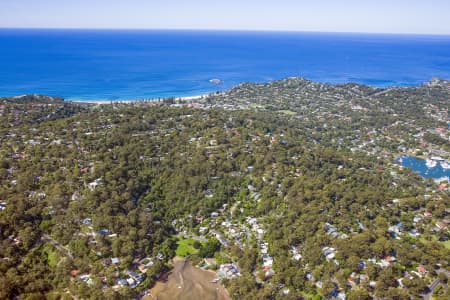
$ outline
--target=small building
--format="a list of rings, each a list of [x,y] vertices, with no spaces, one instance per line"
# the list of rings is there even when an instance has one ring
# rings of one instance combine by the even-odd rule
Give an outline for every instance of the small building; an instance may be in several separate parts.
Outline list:
[[[144,274],[147,272],[147,269],[145,265],[141,264],[138,266],[139,271]]]
[[[146,267],[150,267],[154,265],[154,262],[152,258],[147,258],[149,257],[145,258],[139,261],[139,263],[145,266]]]
[[[86,218],[82,220],[82,224],[85,225],[91,225],[92,223],[92,219],[90,218]]]
[[[302,259],[302,255],[298,253],[296,254],[294,254],[292,258],[297,261],[298,261]]]
[[[360,261],[358,264],[358,268],[364,270],[366,267],[366,263],[364,261]]]
[[[115,258],[111,258],[111,263],[116,265],[120,263],[120,259],[116,257]]]
[[[325,256],[327,260],[331,260],[332,259],[335,257],[336,251],[334,248],[330,247],[324,247],[322,250],[323,255]]]
[[[99,232],[99,234],[105,236],[111,233],[110,232],[108,229],[101,229]]]
[[[220,265],[219,269],[217,272],[218,277],[221,279],[231,279],[241,275],[239,267],[234,263],[230,263],[232,264],[224,264]]]
[[[100,178],[99,178],[88,184],[90,190],[92,191],[96,189],[97,187],[103,183],[102,179]]]
[[[82,197],[79,191],[76,191],[72,194],[71,199],[73,201],[78,201],[82,199]]]
[[[391,263],[397,260],[396,259],[394,256],[388,256],[384,258],[384,261]]]
[[[416,215],[413,219],[413,224],[417,224],[422,222],[424,217],[425,216],[420,215]]]
[[[416,229],[412,229],[409,233],[410,236],[412,237],[416,237],[416,238],[420,236],[420,234]]]
[[[75,269],[70,272],[70,276],[73,278],[76,278],[78,275],[79,277],[79,275],[81,271],[77,269]]]
[[[273,258],[268,254],[264,254],[262,255],[263,263],[263,267],[272,267],[273,263]]]
[[[130,277],[126,279],[127,285],[129,285],[131,287],[135,287],[135,281]]]
[[[137,284],[138,285],[142,282],[144,281],[145,277],[145,275],[143,274],[138,273],[130,271],[128,274]]]
[[[275,274],[275,272],[271,269],[273,268],[267,268],[267,271],[266,269],[264,275],[266,280],[272,278]]]
[[[127,280],[125,279],[119,279],[117,283],[119,284],[117,285],[123,286],[127,286],[128,284]]]
[[[426,275],[427,271],[423,265],[421,265],[417,267],[417,272],[422,276]]]
[[[440,230],[445,230],[443,229],[447,228],[447,224],[443,222],[439,221],[441,222],[437,222],[436,224],[436,227]]]
[[[92,279],[90,274],[82,274],[84,275],[80,275],[79,278],[80,280],[90,286],[93,286],[94,284],[94,283],[93,279]]]

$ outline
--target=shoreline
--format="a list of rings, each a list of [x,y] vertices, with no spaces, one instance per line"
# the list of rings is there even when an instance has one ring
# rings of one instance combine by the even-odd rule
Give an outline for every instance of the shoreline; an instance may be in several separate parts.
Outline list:
[[[169,271],[157,281],[155,283],[149,290],[154,299],[168,300],[181,299],[194,299],[217,300],[231,300],[229,293],[225,286],[220,282],[216,282],[217,276],[216,272],[209,270],[204,270],[192,265],[192,262],[188,259],[180,257],[175,257],[173,260],[173,265],[170,271]]]
[[[199,94],[201,95],[188,96],[174,97],[170,96],[165,98],[160,98],[138,99],[116,100],[92,100],[70,99],[66,99],[63,101],[68,102],[78,103],[93,104],[101,105],[108,104],[112,104],[116,103],[123,104],[129,104],[135,102],[147,101],[150,102],[156,102],[168,99],[173,99],[176,101],[189,101],[203,99],[203,98],[208,96],[210,94]]]

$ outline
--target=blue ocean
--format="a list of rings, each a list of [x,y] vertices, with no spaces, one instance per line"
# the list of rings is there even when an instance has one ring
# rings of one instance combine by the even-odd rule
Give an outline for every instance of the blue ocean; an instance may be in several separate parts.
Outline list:
[[[450,36],[393,35],[317,33],[197,31],[131,30],[34,30],[0,29],[0,96],[9,96],[30,93],[57,95],[72,100],[119,100],[142,99],[176,96],[190,96],[228,89],[242,82],[262,82],[294,76],[301,76],[315,81],[333,83],[357,82],[381,87],[418,85],[435,77],[450,79]],[[212,83],[210,79],[220,79],[220,84]]]

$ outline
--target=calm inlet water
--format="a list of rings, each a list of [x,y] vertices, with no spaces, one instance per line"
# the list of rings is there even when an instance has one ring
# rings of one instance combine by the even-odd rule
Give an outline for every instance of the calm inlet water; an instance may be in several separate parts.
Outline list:
[[[440,162],[434,162],[431,166],[427,166],[426,160],[410,156],[403,156],[397,160],[405,167],[410,168],[423,177],[428,178],[437,179],[446,177],[450,178],[450,168],[443,168]]]
[[[255,32],[172,31],[20,30],[0,29],[0,95],[8,96],[32,93],[59,95],[69,99],[100,100],[112,100],[197,95],[230,88],[242,82],[261,82],[293,76],[302,76],[317,81],[334,83],[357,82],[383,87],[397,85],[406,86],[420,84],[434,77],[450,79],[450,36],[421,36],[308,33]],[[218,85],[210,82],[211,79],[219,79],[224,82]]]

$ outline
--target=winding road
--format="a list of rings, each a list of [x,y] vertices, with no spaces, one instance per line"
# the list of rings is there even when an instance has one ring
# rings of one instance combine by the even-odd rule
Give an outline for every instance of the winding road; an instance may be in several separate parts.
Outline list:
[[[429,290],[429,292],[428,293],[423,295],[423,299],[426,300],[431,300],[433,295],[434,291],[440,283],[440,279],[437,279],[431,283],[428,288]],[[450,279],[450,272],[444,269],[440,269],[436,271],[437,274],[441,273],[445,273]]]
[[[58,242],[52,238],[48,235],[47,234],[43,234],[41,238],[41,239],[43,242],[47,242],[54,246],[56,248],[67,257],[71,259],[72,261],[74,258],[74,257],[70,250],[67,248],[63,246]]]

